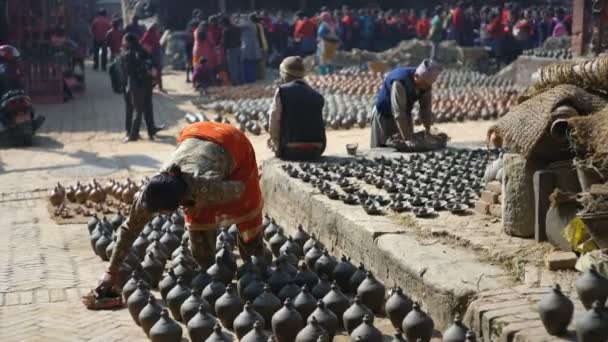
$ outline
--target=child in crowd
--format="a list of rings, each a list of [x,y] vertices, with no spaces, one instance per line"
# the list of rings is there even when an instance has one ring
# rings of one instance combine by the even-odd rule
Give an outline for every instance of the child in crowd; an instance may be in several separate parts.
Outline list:
[[[214,71],[207,63],[207,58],[201,57],[196,65],[193,70],[192,81],[193,79],[193,84],[196,89],[203,89],[217,84],[216,76]]]

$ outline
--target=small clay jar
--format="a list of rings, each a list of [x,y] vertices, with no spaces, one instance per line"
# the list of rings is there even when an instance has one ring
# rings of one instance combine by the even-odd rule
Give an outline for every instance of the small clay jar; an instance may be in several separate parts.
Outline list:
[[[293,241],[299,245],[302,249],[302,253],[304,253],[303,248],[306,242],[310,239],[310,235],[304,230],[301,224],[299,224],[296,231],[293,235]]]
[[[230,247],[230,249],[233,249],[236,245],[236,241],[234,237],[230,234],[226,228],[222,227],[220,230],[219,234],[217,235],[216,240],[219,241],[221,240],[223,243],[227,243]],[[220,248],[215,248],[219,250],[222,246],[220,244]]]
[[[251,330],[244,336],[240,339],[240,342],[267,342],[269,338],[267,334],[264,331],[264,326],[262,322],[260,321],[256,321],[258,322],[255,322],[252,330]]]
[[[591,309],[577,317],[576,324],[576,329],[577,341],[582,342],[601,342],[608,341],[608,319],[606,316],[605,309],[600,301],[595,301],[593,304]]]
[[[184,279],[185,284],[189,284],[191,283],[193,278],[195,277],[196,273],[191,267],[188,263],[187,261],[182,259],[177,263],[173,269],[173,271],[176,277],[180,277]]]
[[[148,299],[150,295],[149,289],[145,285],[143,281],[139,281],[137,285],[137,289],[129,296],[127,303],[128,310],[136,324],[140,326],[139,319],[139,315],[141,311],[148,303]]]
[[[575,282],[575,286],[580,299],[584,307],[588,310],[592,307],[593,302],[597,300],[604,304],[608,296],[608,280],[600,275],[593,265],[591,268],[586,272],[579,276]]]
[[[571,300],[561,292],[560,285],[556,284],[552,291],[543,297],[538,304],[538,309],[541,320],[547,331],[550,335],[557,336],[561,336],[567,333],[567,329],[572,319],[574,310],[574,306]]]
[[[151,242],[146,249],[146,254],[150,252],[154,253],[154,255],[161,263],[165,264],[168,258],[168,252],[164,246],[158,240],[152,239],[148,238]]]
[[[270,240],[277,232],[279,228],[279,227],[274,220],[275,219],[270,219],[270,221],[269,223],[264,230],[264,238],[266,241],[270,241]]]
[[[156,322],[160,319],[163,306],[158,303],[153,295],[148,296],[148,303],[140,312],[138,316],[139,321],[141,326],[145,333],[149,336],[149,332]]]
[[[262,280],[260,275],[256,275],[254,279],[250,282],[243,292],[242,298],[247,301],[253,301],[264,292],[264,289],[266,285]]]
[[[226,288],[226,292],[215,302],[215,311],[223,326],[230,330],[234,329],[233,328],[233,323],[235,319],[240,313],[243,309],[243,303],[237,293],[232,284],[228,284]]]
[[[443,342],[465,342],[467,333],[470,329],[464,325],[461,319],[460,314],[456,313],[453,323],[443,334]]]
[[[367,272],[363,264],[361,263],[360,263],[356,271],[354,272],[349,281],[349,285],[351,293],[356,293],[359,286],[366,278],[366,274]]]
[[[180,238],[173,234],[169,229],[165,229],[163,234],[159,241],[160,242],[166,247],[168,251],[168,255],[171,255],[172,252],[180,246],[180,242],[181,242]]]
[[[345,293],[350,293],[350,288],[349,283],[350,279],[357,269],[350,261],[351,260],[344,255],[342,255],[340,262],[336,266],[333,271],[333,278],[337,283],[341,290]]]
[[[110,237],[107,233],[102,233],[100,237],[96,240],[95,245],[95,250],[97,255],[104,261],[109,261],[109,259],[106,253],[106,249],[110,244],[112,241]]]
[[[227,231],[232,237],[235,240],[233,241],[237,241],[239,236],[240,232],[237,225],[235,224],[234,224],[230,226]]]
[[[268,283],[275,294],[278,294],[284,286],[288,284],[291,279],[291,277],[281,266],[277,266],[274,272],[273,272],[268,280]]]
[[[466,339],[465,342],[477,342],[477,338],[475,332],[471,330],[469,330],[466,335]]]
[[[234,271],[228,266],[224,264],[221,258],[216,257],[215,262],[212,266],[207,269],[207,274],[209,274],[212,278],[216,277],[221,280],[226,284],[229,284],[232,280],[234,276]]]
[[[90,218],[87,223],[87,227],[90,235],[100,221],[96,214],[94,214],[93,217]]]
[[[59,206],[63,201],[65,196],[65,192],[62,192],[57,186],[50,191],[49,198],[50,203],[54,206]]]
[[[274,256],[277,257],[280,255],[280,249],[285,242],[287,241],[287,237],[285,236],[282,228],[278,228],[276,232],[269,241],[269,245]]]
[[[149,331],[149,336],[152,342],[180,342],[182,337],[182,330],[181,326],[170,317],[167,309],[163,309],[159,319]]]
[[[319,338],[327,334],[326,330],[323,327],[317,320],[314,316],[313,316],[306,326],[298,333],[296,337],[295,342],[318,342]]]
[[[392,338],[391,342],[407,342],[407,341],[403,335],[403,333],[400,328],[398,329],[396,329],[396,331]]]
[[[413,303],[407,296],[403,294],[402,289],[399,287],[395,286],[390,292],[389,296],[385,304],[385,312],[387,316],[390,320],[392,324],[395,329],[401,329],[403,320],[410,311],[411,311]]]
[[[185,282],[183,278],[178,278],[177,283],[168,293],[166,298],[166,302],[174,318],[178,321],[182,321],[180,309],[182,305],[191,295],[191,290],[187,287],[187,283]]]
[[[303,251],[301,246],[295,242],[292,236],[288,236],[287,241],[280,247],[279,252],[280,253],[290,251],[298,258],[300,258],[304,256]]]
[[[331,281],[333,278],[333,272],[335,268],[338,263],[333,256],[330,255],[327,249],[325,249],[321,257],[319,257],[315,263],[315,267],[314,268],[316,273],[320,276],[325,274]]]
[[[298,259],[289,249],[286,251],[282,251],[280,255],[275,262],[277,266],[281,266],[291,277],[295,277],[297,274]]]
[[[199,288],[195,288],[191,290],[191,295],[184,301],[180,307],[180,315],[183,323],[187,324],[191,318],[195,316],[198,311],[200,306],[202,305],[208,313],[211,310],[209,305],[202,296],[202,290]]]
[[[107,245],[106,249],[105,250],[105,254],[108,259],[108,261],[111,257],[113,252],[113,250],[116,244],[117,239],[117,235],[114,235],[111,240],[111,243]]]
[[[230,248],[229,244],[224,243],[221,247],[216,254],[216,258],[220,258],[221,259],[223,264],[227,266],[232,272],[234,274],[237,270],[237,263],[235,257]]]
[[[382,342],[382,333],[378,329],[373,326],[373,323],[370,317],[366,315],[363,319],[363,322],[355,329],[354,329],[350,335],[351,337],[351,341],[370,342]]]
[[[137,256],[140,260],[143,260],[145,256],[146,252],[146,248],[150,245],[150,241],[147,239],[146,235],[142,232],[134,242],[133,245],[133,249],[134,249]]]
[[[298,333],[304,326],[304,321],[298,311],[294,308],[290,299],[285,301],[285,302],[283,307],[273,315],[271,322],[272,330],[277,342],[293,342],[295,339]]]
[[[248,333],[253,329],[256,322],[264,324],[264,318],[257,312],[255,310],[251,302],[247,302],[244,307],[242,312],[236,317],[233,323],[233,329],[239,340],[240,340]],[[261,327],[265,329],[265,324]]]
[[[332,284],[328,279],[326,275],[322,275],[319,279],[318,283],[314,286],[311,292],[313,296],[317,299],[322,299],[331,291],[332,285]]]
[[[166,300],[167,295],[171,290],[177,283],[177,278],[174,273],[172,269],[170,269],[164,276],[160,282],[158,283],[158,287],[161,294],[162,300]]]
[[[366,275],[366,279],[361,283],[357,290],[357,295],[361,298],[361,302],[375,313],[381,313],[386,291],[385,286],[376,279],[371,272],[368,271]]]
[[[335,314],[338,319],[338,324],[341,324],[343,321],[343,315],[350,305],[348,298],[340,291],[336,283],[332,283],[331,291],[323,298],[324,305]]]
[[[405,336],[408,341],[418,341],[419,339],[425,342],[429,342],[431,338],[434,328],[434,321],[423,311],[422,311],[418,303],[414,303],[412,309],[404,319],[402,323],[402,328],[404,332]]]
[[[280,300],[274,294],[269,286],[265,284],[264,292],[257,297],[253,302],[253,305],[256,311],[263,317],[265,322],[271,322],[273,316],[277,311],[281,309],[282,305]]]
[[[292,280],[290,280],[281,290],[278,294],[279,299],[283,302],[288,298],[293,300],[294,299],[300,294],[301,290],[301,288]]]
[[[213,329],[213,333],[204,341],[207,342],[232,342],[232,337],[224,332],[222,330],[222,326],[221,328],[220,324],[216,324]]]
[[[302,262],[299,267],[298,271],[294,279],[297,285],[301,287],[306,285],[309,289],[313,289],[319,281],[319,278],[316,273],[311,270],[305,262]]]
[[[359,296],[356,296],[351,306],[344,312],[343,317],[343,325],[346,330],[350,335],[363,321],[364,317],[369,317],[373,325],[374,315],[371,309],[364,305],[361,300]]]
[[[304,320],[307,320],[310,315],[316,310],[316,299],[310,292],[307,286],[305,285],[301,287],[301,292],[297,295],[293,301],[294,306],[296,310],[300,313]]]
[[[192,279],[191,284],[191,288],[200,288],[204,289],[212,282],[212,278],[205,272],[203,271],[199,271],[201,272],[195,272],[196,276]]]
[[[144,260],[141,265],[143,269],[148,275],[151,281],[150,286],[153,288],[157,288],[159,282],[162,276],[164,268],[164,263],[157,259],[154,252],[148,252]]]
[[[226,288],[223,282],[218,279],[213,279],[205,288],[202,293],[203,297],[209,304],[211,308],[211,312],[213,315],[217,315],[215,309],[215,304],[218,299],[226,292]]]
[[[204,304],[201,304],[198,309],[197,313],[188,321],[187,326],[188,333],[191,341],[204,341],[213,333],[213,329],[216,323],[216,321],[208,312]]]
[[[313,232],[310,237],[305,243],[303,247],[303,252],[305,256],[311,248],[313,248],[314,245],[317,244],[317,247],[321,245],[320,244],[318,240],[317,241],[316,236]]]
[[[239,275],[237,283],[237,290],[238,294],[242,297],[244,296],[244,291],[251,282],[257,277],[259,277],[260,271],[257,266],[249,262],[246,267],[243,268],[242,274]]]
[[[171,224],[169,228],[170,231],[181,240],[182,237],[185,232],[185,229],[183,224],[179,224],[174,222],[172,218],[171,220],[172,220]]]
[[[132,271],[129,279],[122,288],[122,293],[124,300],[125,304],[127,302],[130,295],[137,290],[137,284],[142,280],[137,271]],[[149,285],[144,282],[144,286],[148,287]]]
[[[317,243],[313,243],[313,245],[306,253],[304,259],[306,263],[311,270],[316,270],[315,267],[316,262],[322,255],[323,257],[323,253],[322,251]]]

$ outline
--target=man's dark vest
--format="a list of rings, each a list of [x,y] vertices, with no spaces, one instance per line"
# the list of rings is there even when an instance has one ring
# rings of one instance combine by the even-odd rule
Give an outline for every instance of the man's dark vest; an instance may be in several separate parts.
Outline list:
[[[326,143],[326,138],[324,122],[322,112],[324,104],[324,97],[301,80],[296,80],[280,86],[279,93],[282,107],[282,111],[280,129],[280,146],[281,150],[286,144],[295,142],[300,143]]]
[[[406,113],[410,113],[414,105],[419,99],[420,97],[416,91],[414,80],[414,75],[417,68],[411,67],[398,67],[387,74],[381,86],[376,99],[376,108],[379,114],[385,117],[392,117],[391,94],[392,85],[395,80],[401,83],[405,89],[407,100]]]

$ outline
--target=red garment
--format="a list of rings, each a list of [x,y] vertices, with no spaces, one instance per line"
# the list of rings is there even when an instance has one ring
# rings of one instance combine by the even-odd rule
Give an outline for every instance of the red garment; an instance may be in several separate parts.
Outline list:
[[[310,19],[305,19],[303,20],[297,20],[295,24],[294,33],[294,39],[310,38],[314,39],[316,36],[316,24]]]
[[[453,28],[459,31],[463,31],[465,23],[464,12],[462,8],[458,7],[457,7],[453,10],[451,18],[451,24]]]
[[[218,25],[209,24],[207,31],[207,35],[210,41],[210,43],[214,46],[216,46],[220,45],[221,41],[222,30],[221,29]]]
[[[193,65],[197,65],[201,57],[204,57],[207,61],[207,65],[214,70],[219,65],[217,48],[213,45],[211,41],[210,35],[208,32],[204,40],[197,39],[198,29],[194,34],[195,43],[193,49]]]
[[[151,54],[161,48],[160,44],[160,40],[161,36],[159,31],[157,27],[153,25],[146,31],[140,40],[140,43],[147,52]]]
[[[506,9],[503,9],[502,14],[501,21],[503,25],[508,25],[508,24],[510,21],[510,17],[511,17],[510,12],[511,11],[505,8]]]
[[[419,19],[417,23],[416,24],[416,34],[418,38],[422,39],[426,39],[429,35],[430,31],[430,27],[431,25],[429,20],[427,19]]]
[[[266,31],[266,32],[270,33],[274,32],[274,25],[270,17],[266,16],[261,19],[262,26]]]
[[[414,14],[410,14],[408,18],[408,30],[415,30],[415,28],[417,24],[418,20],[416,16]]]
[[[112,27],[110,20],[106,17],[98,16],[93,21],[91,25],[91,29],[95,41],[104,41],[107,33]]]
[[[489,37],[492,39],[499,39],[504,38],[506,34],[505,27],[502,22],[500,18],[495,18],[491,23],[487,25],[487,29]]]
[[[111,28],[107,33],[106,36],[106,41],[110,49],[113,56],[115,56],[119,54],[121,48],[123,35],[124,35],[124,31],[120,29]]]
[[[263,201],[259,183],[258,168],[254,150],[250,142],[244,134],[234,126],[227,124],[211,122],[200,122],[186,126],[181,132],[178,139],[178,144],[188,138],[195,138],[215,143],[225,148],[230,154],[233,160],[233,171],[227,180],[244,182],[245,189],[239,200],[231,203],[206,206],[193,215],[185,215],[185,219],[191,230],[202,230],[217,229],[220,225],[227,226],[237,223],[242,239],[247,243],[257,236],[262,230],[262,217]]]

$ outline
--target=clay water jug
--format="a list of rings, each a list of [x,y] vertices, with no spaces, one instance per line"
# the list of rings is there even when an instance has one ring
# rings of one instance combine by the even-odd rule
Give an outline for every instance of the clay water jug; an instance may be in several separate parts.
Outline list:
[[[326,275],[324,275],[319,278],[319,282],[313,287],[312,292],[311,292],[314,297],[318,299],[323,299],[331,290],[332,283],[329,281]]]
[[[283,251],[280,255],[275,261],[276,265],[281,266],[292,278],[296,276],[298,271],[297,267],[298,265],[298,258],[292,253],[288,253],[288,251]]]
[[[174,222],[173,222],[169,228],[170,231],[181,240],[182,237],[185,232],[185,229],[183,224],[178,224]]]
[[[316,271],[315,265],[317,261],[323,254],[322,250],[320,249],[318,244],[315,242],[311,248],[306,252],[304,259],[309,268]]]
[[[180,315],[183,323],[187,324],[191,318],[195,316],[198,311],[200,306],[202,305],[208,313],[210,310],[210,305],[205,300],[202,296],[202,289],[198,288],[191,289],[191,295],[184,301],[180,307]]]
[[[233,249],[236,245],[236,239],[228,231],[225,227],[222,227],[216,239],[216,240],[220,240],[225,243],[227,243],[230,247],[228,248]]]
[[[348,258],[343,254],[340,261],[336,266],[333,271],[333,278],[337,283],[342,291],[342,292],[346,293],[350,293],[350,287],[349,285],[350,279],[357,269],[350,261],[350,258]]]
[[[264,289],[266,285],[262,280],[260,275],[256,275],[254,279],[250,282],[243,292],[243,293],[242,297],[247,301],[253,301],[264,292]]]
[[[181,342],[182,334],[182,330],[181,326],[170,317],[166,308],[161,313],[160,319],[153,325],[149,332],[150,341],[154,342]]]
[[[240,338],[240,342],[267,342],[269,337],[268,336],[264,331],[263,326],[264,328],[264,326],[261,321],[258,321],[254,323],[253,329],[246,334],[241,340]]]
[[[148,252],[144,260],[141,265],[143,269],[148,275],[151,281],[150,286],[153,288],[157,288],[159,282],[162,276],[164,268],[164,263],[157,259],[154,252]]]
[[[145,285],[143,281],[139,281],[137,285],[137,289],[130,295],[127,301],[127,306],[130,314],[137,325],[140,325],[139,320],[139,315],[142,309],[147,305],[150,294],[149,289]]]
[[[186,260],[182,260],[178,263],[177,263],[173,269],[175,276],[179,278],[179,277],[183,278],[186,284],[190,284],[195,276],[196,274],[194,270],[191,267]]]
[[[152,229],[152,230],[147,236],[147,238],[151,241],[160,241],[163,235],[163,233],[161,230],[157,229]],[[161,243],[166,255],[169,256],[168,251],[165,245]]]
[[[285,272],[281,266],[277,266],[274,272],[273,272],[268,280],[268,283],[275,294],[278,294],[281,290],[291,279],[290,275],[286,271]]]
[[[405,336],[408,341],[416,341],[419,339],[425,342],[429,342],[431,338],[434,328],[434,322],[420,307],[419,303],[414,303],[412,309],[404,319],[402,323],[402,328],[404,332]]]
[[[112,241],[108,233],[102,233],[100,237],[96,240],[95,245],[95,251],[98,256],[104,261],[109,261],[109,259],[107,255],[106,254],[106,249],[108,246]]]
[[[292,236],[288,236],[287,241],[280,247],[279,252],[280,253],[290,251],[297,257],[300,258],[304,256],[303,251],[301,246],[295,242]]]
[[[94,214],[93,217],[90,218],[87,223],[87,227],[90,235],[100,221],[96,214]]]
[[[591,268],[578,277],[575,283],[576,290],[582,303],[587,310],[591,308],[594,301],[597,300],[604,304],[608,296],[608,279],[605,278],[598,273],[594,266],[591,266]]]
[[[170,269],[164,276],[158,285],[159,290],[164,301],[165,300],[166,300],[167,295],[172,288],[177,284],[177,278],[174,273],[172,269]]]
[[[299,266],[298,271],[294,279],[297,285],[301,287],[305,285],[310,289],[312,289],[316,286],[319,281],[319,278],[316,273],[309,269],[308,265],[303,261]]]
[[[336,315],[330,310],[326,308],[324,302],[321,300],[317,300],[317,307],[309,317],[307,321],[310,322],[314,316],[317,321],[321,324],[326,331],[329,336],[330,340],[332,340],[338,328],[338,319]]]
[[[199,272],[195,272],[196,276],[192,279],[191,284],[191,288],[200,288],[204,289],[212,282],[212,278],[205,272],[207,271],[197,271]]]
[[[205,307],[205,305],[201,304],[198,309],[197,314],[188,321],[187,328],[188,332],[191,341],[204,341],[213,333],[213,329],[216,323],[215,318],[210,315]]]
[[[249,262],[245,268],[244,266],[244,272],[238,277],[237,286],[237,291],[240,296],[243,297],[245,288],[254,280],[254,278],[259,276],[260,272],[257,266]]]
[[[383,305],[386,291],[385,286],[376,279],[371,272],[368,271],[366,275],[366,279],[360,284],[357,290],[357,295],[361,298],[361,302],[366,306],[376,313],[381,313]]]
[[[387,316],[390,320],[392,324],[395,329],[401,329],[403,320],[410,311],[411,311],[413,303],[410,298],[403,294],[402,289],[399,287],[395,286],[390,292],[389,296],[385,304],[385,312]]]
[[[220,258],[221,259],[223,264],[226,265],[234,274],[237,270],[237,263],[235,257],[230,248],[228,244],[223,244],[216,254],[216,258]]]
[[[216,324],[213,329],[213,333],[204,341],[207,342],[232,342],[232,337],[226,333],[222,331],[222,327],[218,324]]]
[[[254,307],[257,312],[263,317],[265,322],[271,322],[273,316],[277,311],[281,309],[282,305],[280,300],[274,294],[269,286],[265,284],[264,292],[257,297],[253,302]]]
[[[148,296],[148,303],[140,312],[138,318],[141,326],[145,333],[149,336],[149,332],[156,322],[160,319],[162,310],[164,309],[163,306],[158,303],[153,295]]]
[[[331,291],[323,298],[324,305],[335,314],[338,319],[338,324],[341,324],[343,321],[343,315],[350,305],[348,298],[340,291],[336,283],[332,283]]]
[[[608,320],[605,309],[600,301],[595,301],[593,304],[591,309],[577,317],[576,324],[576,329],[577,341],[582,342],[593,342],[608,341]]]
[[[310,235],[304,230],[301,224],[297,226],[297,230],[296,231],[293,235],[293,241],[299,245],[302,249],[302,257],[304,252],[303,248],[306,242],[310,239]]]
[[[178,321],[182,321],[180,309],[183,303],[190,297],[191,293],[191,289],[187,287],[187,283],[185,282],[183,278],[178,278],[177,283],[169,292],[166,298],[166,302],[174,318]]]
[[[296,337],[295,342],[317,342],[321,336],[328,335],[328,334],[323,327],[317,320],[314,316],[313,316],[306,326],[298,333]]]
[[[212,266],[207,269],[207,273],[213,278],[217,277],[218,279],[222,280],[225,284],[229,284],[232,280],[234,276],[234,272],[231,268],[224,264],[221,258],[216,257],[215,262]]]
[[[351,306],[344,312],[343,317],[343,321],[344,327],[350,335],[363,321],[364,317],[368,317],[370,318],[372,326],[374,321],[374,315],[371,309],[364,305],[361,300],[359,296],[356,296]]]
[[[132,271],[129,279],[122,288],[122,294],[125,304],[128,300],[128,298],[137,288],[137,284],[141,279],[136,271]]]
[[[453,323],[443,334],[443,342],[465,342],[467,333],[470,329],[464,325],[461,319],[460,314],[456,313]]]
[[[291,300],[287,299],[285,302],[283,307],[273,315],[271,322],[272,330],[277,342],[294,342],[298,333],[304,326],[304,322],[301,315],[298,312],[293,306]]]
[[[168,252],[167,254],[170,255],[176,249],[180,246],[180,239],[168,229],[166,229],[163,234],[159,241],[161,243],[166,247]]]
[[[186,246],[185,248],[182,247],[178,248],[179,252],[172,259],[172,265],[176,266],[182,261],[184,261],[187,266],[193,271],[198,267],[198,263],[194,257],[189,247],[187,246],[188,242],[187,241],[185,242]]]
[[[183,250],[188,249],[189,251],[189,239],[185,239],[187,240],[181,240],[180,242],[180,246],[172,252],[171,257],[172,260],[178,257],[178,255],[182,253]]]
[[[122,224],[125,220],[125,218],[119,211],[117,214],[112,217],[109,221],[114,231],[116,231]]]
[[[366,315],[363,319],[363,322],[355,329],[354,329],[350,335],[351,337],[351,341],[370,342],[382,342],[382,333],[378,329],[373,326],[373,323],[370,317]]]
[[[318,240],[317,241],[316,236],[313,232],[310,237],[305,243],[303,247],[303,253],[306,255],[311,248],[316,244],[319,246],[320,246],[320,244]]]
[[[143,260],[145,256],[146,252],[146,248],[150,245],[150,241],[147,239],[146,235],[142,232],[134,242],[133,244],[133,248],[136,254],[140,260]]]
[[[240,340],[248,333],[253,330],[255,322],[264,323],[264,318],[257,312],[256,312],[251,302],[247,302],[244,307],[242,312],[236,317],[233,323],[233,329],[239,340]],[[263,327],[265,329],[265,323]]]
[[[240,313],[243,309],[243,303],[237,293],[232,284],[228,284],[226,288],[226,292],[215,302],[215,311],[223,326],[230,330],[233,328],[233,323],[235,319]]]
[[[330,255],[327,249],[325,249],[321,257],[319,257],[315,263],[315,271],[319,276],[326,275],[331,281],[333,278],[333,272],[338,263],[333,256]]]
[[[573,318],[574,306],[571,300],[567,296],[562,293],[560,286],[557,283],[554,288],[546,295],[542,298],[538,304],[538,311],[545,328],[550,335],[559,336],[566,334],[568,326]]]
[[[270,219],[270,221],[269,223],[264,230],[264,238],[266,241],[270,241],[270,240],[277,232],[279,228],[279,226],[275,223],[274,219]]]
[[[293,300],[300,294],[301,290],[301,288],[292,280],[290,280],[281,290],[278,294],[279,299],[284,302],[288,298]]]
[[[223,282],[218,279],[213,279],[205,288],[203,291],[203,297],[209,304],[211,308],[211,313],[216,316],[215,305],[216,301],[226,292],[226,288]]]
[[[361,263],[360,263],[356,271],[354,272],[349,281],[349,285],[351,292],[352,293],[356,293],[359,286],[366,278],[366,274],[367,272],[363,264]]]
[[[301,289],[300,293],[296,296],[293,302],[295,308],[300,314],[306,321],[310,315],[315,311],[316,307],[316,299],[310,292],[307,286],[305,284]]]
[[[274,256],[277,257],[280,255],[280,249],[285,242],[287,241],[287,237],[285,236],[282,228],[278,228],[276,232],[269,241],[269,245]]]
[[[105,250],[105,254],[108,259],[108,261],[111,257],[115,246],[116,245],[117,237],[118,236],[114,235],[111,240],[111,243],[107,246]]]
[[[155,257],[164,264],[165,264],[168,259],[168,251],[167,251],[165,246],[156,240],[154,240],[150,239],[151,242],[146,249],[146,254],[150,252],[154,253]]]

